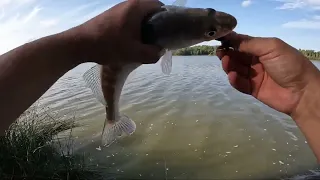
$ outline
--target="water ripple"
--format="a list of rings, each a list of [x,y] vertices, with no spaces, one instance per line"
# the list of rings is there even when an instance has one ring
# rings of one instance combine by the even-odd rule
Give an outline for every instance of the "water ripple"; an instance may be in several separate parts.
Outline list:
[[[70,71],[45,93],[41,100],[43,104],[62,114],[70,114],[75,111],[81,123],[86,124],[86,127],[78,132],[81,150],[94,155],[97,162],[106,164],[110,171],[117,173],[123,171],[122,176],[133,178],[164,179],[164,161],[166,164],[169,178],[214,179],[248,179],[271,178],[295,174],[313,167],[317,164],[315,159],[303,136],[290,118],[266,106],[249,96],[242,94],[231,87],[226,76],[221,67],[221,62],[215,57],[174,57],[173,69],[170,75],[163,75],[159,64],[151,65],[143,65],[136,70],[125,84],[120,101],[120,111],[132,118],[137,123],[137,131],[131,136],[123,139],[109,148],[97,152],[99,134],[105,117],[104,107],[95,99],[90,90],[86,87],[81,75],[94,64],[90,63],[84,64]]]

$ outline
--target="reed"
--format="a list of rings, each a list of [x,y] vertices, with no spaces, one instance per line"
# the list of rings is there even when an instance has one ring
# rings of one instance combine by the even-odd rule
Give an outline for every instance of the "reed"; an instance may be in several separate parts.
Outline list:
[[[68,119],[58,119],[47,113],[42,113],[33,108],[29,108],[17,121],[12,124],[4,136],[0,137],[0,179],[75,179],[79,180],[86,179],[103,179],[102,170],[87,161],[88,157],[84,154],[78,154],[74,152],[73,147],[74,138],[71,135],[72,129],[79,126],[75,122],[74,118]]]

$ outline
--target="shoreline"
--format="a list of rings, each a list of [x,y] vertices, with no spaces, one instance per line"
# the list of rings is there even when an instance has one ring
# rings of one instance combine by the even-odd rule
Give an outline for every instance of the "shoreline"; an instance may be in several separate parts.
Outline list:
[[[177,50],[173,52],[173,56],[216,56],[216,50],[219,46],[200,45],[196,46],[195,46],[183,48]],[[303,54],[310,60],[316,61],[320,61],[320,51],[310,50],[300,49],[296,49],[299,51]]]

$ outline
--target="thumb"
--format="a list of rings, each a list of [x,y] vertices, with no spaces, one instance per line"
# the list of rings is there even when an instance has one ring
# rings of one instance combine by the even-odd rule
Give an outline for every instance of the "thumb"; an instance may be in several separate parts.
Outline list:
[[[233,32],[218,40],[222,42],[222,46],[227,46],[231,47],[240,52],[251,54],[251,55],[259,57],[266,55],[272,52],[277,49],[284,44],[280,39],[276,38],[271,38],[255,37],[242,34],[238,34],[238,33]]]
[[[162,48],[152,45],[143,44],[139,42],[135,42],[130,46],[135,48],[134,49],[132,52],[131,56],[133,57],[137,57],[138,59],[133,60],[145,64],[152,64],[156,63],[160,59],[163,54],[163,52]]]

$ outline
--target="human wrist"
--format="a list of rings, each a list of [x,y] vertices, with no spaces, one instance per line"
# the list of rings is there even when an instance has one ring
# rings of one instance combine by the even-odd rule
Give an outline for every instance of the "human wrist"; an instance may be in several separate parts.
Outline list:
[[[92,62],[98,63],[102,61],[106,63],[114,48],[115,44],[118,44],[119,39],[114,38],[118,32],[116,32],[108,22],[106,19],[106,23],[103,25],[104,27],[100,29],[93,25],[92,25],[90,21],[68,30],[61,34],[67,38],[69,42],[68,51],[71,53],[75,63],[79,63]]]
[[[88,38],[82,33],[81,32],[78,27],[76,27],[60,33],[56,35],[56,38],[60,41],[64,44],[60,46],[61,50],[64,54],[67,59],[66,60],[69,65],[76,66],[82,63],[84,63],[88,61],[88,57],[86,53],[84,52],[87,52],[89,48],[88,42]]]
[[[299,126],[303,126],[306,121],[314,120],[318,120],[320,123],[320,90],[319,92],[320,86],[320,73],[318,72],[310,81],[306,86],[303,91],[300,98],[299,102],[294,110],[290,115],[296,122]]]
[[[68,35],[64,32],[55,34],[43,37],[31,42],[25,44],[18,48],[14,49],[15,53],[30,59],[29,64],[31,60],[34,63],[41,63],[50,65],[53,69],[57,70],[62,69],[66,69],[70,70],[79,64],[74,52],[75,46],[74,40]]]
[[[320,86],[320,79],[319,75],[318,77],[311,81],[305,89],[299,103],[298,104],[295,110],[291,115],[292,119],[294,120],[301,131],[304,135],[315,155],[319,163],[320,163],[320,143],[319,139],[320,135],[320,90],[319,92]]]

